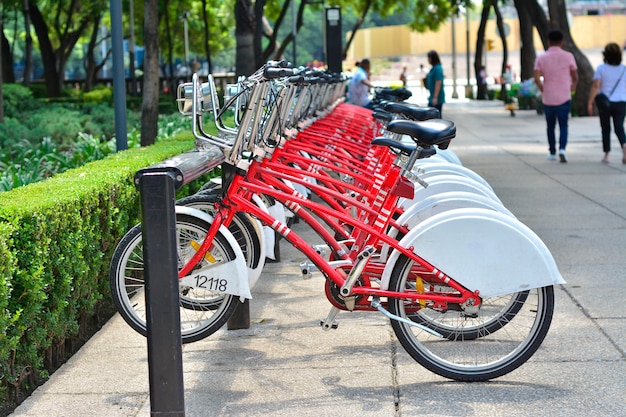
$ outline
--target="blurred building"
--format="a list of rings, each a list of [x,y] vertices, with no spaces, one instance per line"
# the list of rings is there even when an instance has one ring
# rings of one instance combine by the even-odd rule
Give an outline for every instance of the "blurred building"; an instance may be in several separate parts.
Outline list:
[[[581,0],[569,2],[568,7],[567,7],[572,16],[581,16],[585,15],[589,16],[619,14],[626,14],[626,5],[624,2],[612,1],[605,1],[591,0],[587,1]]]
[[[406,26],[389,26],[361,29],[357,33],[347,53],[347,61],[355,61],[363,57],[376,58],[388,58],[407,55],[425,55],[430,49],[435,49],[441,54],[448,54],[452,52],[452,32],[455,37],[456,52],[462,54],[466,52],[466,45],[469,45],[470,52],[475,50],[477,32],[479,24],[479,20],[466,21],[461,17],[454,20],[455,30],[451,28],[452,22],[443,23],[437,32],[416,33],[412,31]],[[573,15],[570,21],[570,34],[579,49],[602,48],[611,41],[622,45],[626,39],[626,13],[607,13],[605,8],[601,13],[589,8],[587,14]],[[508,18],[504,20],[507,45],[510,52],[521,48],[518,18]],[[494,19],[489,19],[485,33],[485,40],[491,44],[490,54],[502,51],[502,44]],[[543,46],[537,33],[535,31],[534,41],[536,50],[543,51]],[[589,5],[601,5],[601,2],[583,2]],[[623,3],[607,2],[602,5],[616,4],[621,5]]]

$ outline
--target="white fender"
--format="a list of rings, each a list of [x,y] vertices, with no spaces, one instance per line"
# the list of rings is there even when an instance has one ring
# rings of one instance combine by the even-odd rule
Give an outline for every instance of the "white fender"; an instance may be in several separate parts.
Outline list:
[[[442,156],[436,154],[426,158],[418,159],[414,164],[413,169],[429,163],[444,163],[448,164],[451,163]]]
[[[437,150],[437,154],[441,156],[443,159],[453,164],[459,165],[463,165],[461,161],[458,157],[450,148],[444,150],[438,149]]]
[[[417,166],[431,162],[440,162],[458,165],[462,165],[461,161],[453,151],[449,149],[444,150],[436,149],[436,154],[428,158],[418,159],[414,165]]]
[[[228,281],[228,289],[224,292],[241,297],[252,299],[248,276],[248,270],[244,256],[236,240],[225,226],[221,225],[219,230],[231,246],[235,253],[235,259],[224,264],[219,270],[224,273],[218,277]],[[176,206],[175,210],[177,214],[184,214],[199,218],[209,223],[213,223],[213,217],[207,213],[200,210],[189,207],[181,206]],[[182,278],[187,280],[190,276]]]
[[[252,268],[248,267],[248,272],[249,282],[250,288],[253,288],[260,277],[262,273],[265,264],[266,256],[266,248],[265,237],[263,231],[263,226],[261,222],[255,217],[246,213],[252,224],[254,226],[255,232],[259,239],[260,243],[260,248],[259,263],[256,268]]]
[[[421,179],[427,181],[435,175],[461,175],[472,179],[480,183],[493,191],[492,187],[488,183],[484,178],[472,170],[461,165],[447,163],[445,162],[434,162],[426,164],[420,165],[419,168],[423,173],[417,173]]]
[[[419,224],[400,240],[400,245],[404,247],[413,247],[415,253],[471,291],[479,290],[481,297],[487,298],[557,284],[565,283],[549,250],[535,233],[515,218],[493,210],[480,208],[464,208],[446,211],[431,217]],[[381,288],[388,289],[389,281],[394,265],[399,257],[399,252],[394,250],[386,263],[381,282]]]
[[[457,191],[450,191],[430,196],[422,200],[411,206],[400,215],[396,221],[399,224],[405,226],[410,230],[414,229],[421,222],[437,214],[450,210],[462,208],[481,208],[494,210],[510,216],[516,217],[500,203],[492,199],[479,194],[469,192]],[[389,245],[383,244],[380,253],[380,258],[383,262],[389,254]],[[387,234],[392,237],[397,237],[398,229],[391,227]]]
[[[432,195],[419,201],[407,208],[397,220],[398,224],[407,225],[409,229],[413,229],[417,224],[428,218],[445,211],[462,208],[483,208],[493,210],[515,217],[502,203],[484,195],[465,191],[449,191]]]
[[[275,233],[273,229],[266,225],[262,225],[262,241],[264,245],[264,251],[266,256],[275,261],[274,251],[275,239]],[[252,197],[254,203],[264,212],[269,214],[270,212],[267,206],[263,201],[258,195],[254,194]]]
[[[250,221],[254,228],[254,231],[259,239],[260,244],[260,248],[259,263],[255,268],[248,267],[248,272],[249,282],[250,288],[254,287],[260,276],[262,272],[265,262],[266,251],[265,242],[265,238],[263,235],[263,231],[261,222],[255,217],[246,213],[244,213]],[[216,182],[217,185],[222,182]]]
[[[430,178],[426,181],[428,185],[426,188],[420,186],[416,186],[413,199],[400,199],[399,204],[402,208],[406,209],[410,206],[430,196],[440,193],[452,191],[463,191],[472,192],[483,195],[501,203],[499,199],[491,189],[469,178],[458,175],[439,175]]]

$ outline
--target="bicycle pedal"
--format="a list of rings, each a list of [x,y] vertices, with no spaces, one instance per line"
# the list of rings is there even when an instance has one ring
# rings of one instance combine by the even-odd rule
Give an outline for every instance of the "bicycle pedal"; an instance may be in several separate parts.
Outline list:
[[[312,273],[318,268],[316,266],[305,261],[300,264],[300,266],[302,277],[305,281],[306,280],[310,279],[312,277]]]
[[[317,245],[313,246],[314,249],[318,254],[326,259],[328,259],[327,256],[329,252],[329,246],[324,244],[320,244],[322,245]]]
[[[323,330],[337,329],[339,323],[335,321],[335,317],[336,317],[340,310],[337,307],[333,306],[330,311],[326,318],[322,320],[320,320],[320,324]]]
[[[326,320],[322,320],[324,319],[320,320],[320,325],[323,329],[324,330],[337,329],[338,327],[338,322],[334,321],[331,323],[326,324]]]

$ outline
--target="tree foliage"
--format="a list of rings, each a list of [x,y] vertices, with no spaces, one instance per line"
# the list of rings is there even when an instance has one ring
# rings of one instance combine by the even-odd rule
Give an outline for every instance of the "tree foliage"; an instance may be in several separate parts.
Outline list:
[[[463,1],[435,0],[433,1],[425,0],[416,0],[414,6],[412,18],[412,21],[409,25],[410,28],[418,32],[424,32],[429,30],[436,31],[440,26],[444,22],[452,16],[458,10],[459,6],[465,7],[467,2]]]
[[[237,73],[244,74],[251,72],[268,59],[294,58],[297,66],[315,60],[323,61],[323,36],[324,6],[340,6],[342,11],[342,39],[344,56],[358,30],[383,24],[404,24],[419,32],[437,29],[452,16],[472,6],[471,0],[328,0],[324,1],[288,0],[150,0],[158,15],[158,70],[161,75],[174,74],[183,63],[186,47],[191,57],[207,62],[211,71],[238,66]],[[5,82],[14,78],[12,61],[24,63],[26,73],[22,79],[25,86],[29,84],[30,67],[44,68],[48,96],[59,96],[68,68],[72,74],[77,71],[86,78],[85,89],[89,90],[101,72],[110,51],[101,52],[103,43],[108,41],[107,31],[110,26],[107,0],[2,0],[2,62]],[[513,0],[520,22],[522,79],[532,77],[535,54],[532,34],[537,30],[543,42],[549,28],[560,27],[566,35],[566,48],[573,51],[581,72],[581,89],[586,88],[588,67],[587,61],[571,40],[564,13],[565,0],[548,0],[549,11],[548,16],[537,0],[525,1]],[[123,0],[125,36],[130,38],[129,6],[134,3],[134,34],[137,45],[144,46],[146,42],[143,27],[146,0]],[[493,12],[502,0],[484,0],[480,5],[488,8],[485,19],[499,15]],[[479,28],[475,63],[476,71],[480,70],[483,37]],[[292,34],[293,4],[295,4],[297,39]],[[188,41],[186,45],[183,19],[187,13]],[[30,28],[37,36],[31,36]]]
[[[104,12],[105,0],[88,1],[72,0],[55,0],[45,1],[41,0],[37,2],[29,1],[29,15],[37,35],[44,68],[44,74],[48,96],[53,97],[60,96],[65,75],[66,64],[78,41],[85,33],[88,27],[95,21],[99,21],[99,17]]]

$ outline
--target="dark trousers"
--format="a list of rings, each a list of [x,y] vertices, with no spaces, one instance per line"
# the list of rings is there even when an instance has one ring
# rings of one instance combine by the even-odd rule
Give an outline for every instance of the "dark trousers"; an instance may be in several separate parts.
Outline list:
[[[556,142],[555,131],[557,120],[559,125],[559,150],[565,150],[568,140],[568,120],[571,107],[571,100],[556,106],[544,105],[544,112],[547,124],[547,135],[549,146],[549,151],[552,155],[556,153]]]
[[[626,114],[626,102],[610,102],[610,108],[605,112],[600,111],[599,115],[602,134],[603,150],[605,153],[610,151],[611,123],[611,118],[613,121],[613,126],[621,146],[623,146],[626,140],[626,137],[624,129],[624,122]]]

